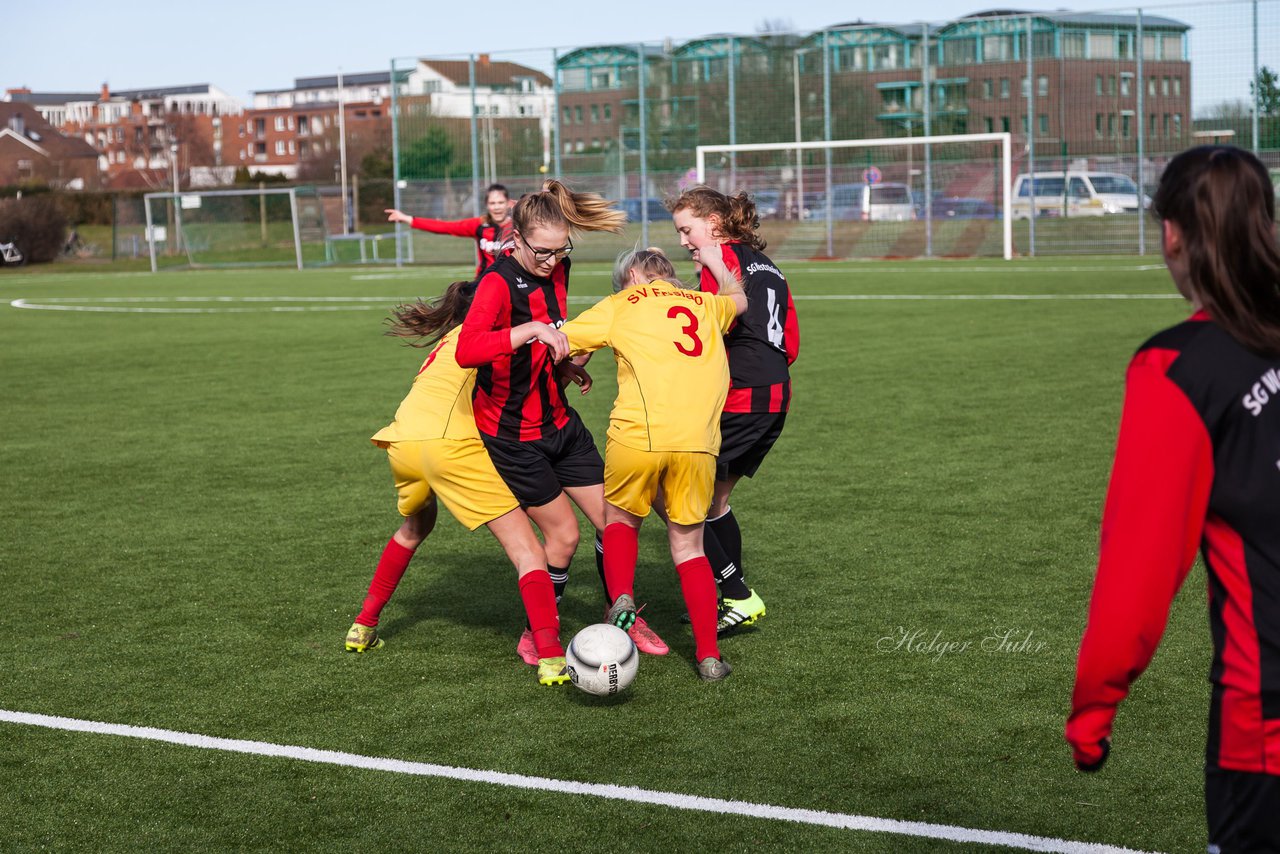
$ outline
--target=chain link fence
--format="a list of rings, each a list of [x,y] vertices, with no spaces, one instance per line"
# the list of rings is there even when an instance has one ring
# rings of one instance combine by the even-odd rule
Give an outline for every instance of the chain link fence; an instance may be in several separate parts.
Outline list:
[[[1169,156],[1196,143],[1226,142],[1256,151],[1272,168],[1280,168],[1280,0],[1247,0],[1084,12],[990,13],[946,22],[838,25],[816,32],[710,36],[678,42],[570,46],[556,49],[393,60],[393,206],[416,215],[448,220],[480,215],[486,185],[503,182],[518,197],[551,175],[618,200],[633,221],[622,238],[584,241],[578,255],[603,260],[636,243],[678,248],[662,200],[696,181],[697,146],[872,139],[901,140],[888,147],[715,153],[701,178],[721,190],[753,193],[771,253],[781,258],[999,255],[1004,191],[996,146],[990,142],[929,144],[917,140],[942,135],[1009,132],[1013,138],[1011,200],[1015,252],[1020,254],[1157,253],[1159,236],[1142,212]],[[471,243],[401,229],[401,260],[467,264],[473,259]]]

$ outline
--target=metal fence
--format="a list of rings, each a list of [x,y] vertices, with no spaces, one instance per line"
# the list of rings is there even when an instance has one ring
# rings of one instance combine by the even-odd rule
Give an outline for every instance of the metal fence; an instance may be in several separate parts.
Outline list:
[[[1158,252],[1158,241],[1142,210],[1169,156],[1194,144],[1219,140],[1253,149],[1274,169],[1280,161],[1280,0],[1246,0],[1100,11],[993,14],[932,23],[839,25],[815,32],[709,36],[678,43],[585,45],[542,50],[392,60],[396,208],[444,220],[480,214],[484,186],[501,181],[518,196],[552,175],[619,200],[635,221],[623,239],[583,241],[582,253],[603,258],[638,241],[676,247],[661,201],[693,181],[697,146],[858,139],[902,139],[903,145],[865,149],[719,153],[704,178],[722,190],[753,192],[772,253],[782,258],[999,254],[1004,186],[996,179],[991,144],[920,146],[909,141],[920,136],[1008,132],[1013,135],[1012,194],[1015,252],[1033,254]],[[414,232],[402,251],[406,259],[467,263],[468,245]],[[875,204],[873,193],[895,198],[897,205]]]

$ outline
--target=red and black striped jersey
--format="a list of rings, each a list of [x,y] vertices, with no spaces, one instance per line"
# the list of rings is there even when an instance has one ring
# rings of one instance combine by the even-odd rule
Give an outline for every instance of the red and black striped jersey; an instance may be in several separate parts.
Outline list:
[[[555,267],[549,279],[526,272],[508,252],[500,256],[483,274],[459,336],[456,358],[460,367],[478,367],[473,403],[477,428],[485,435],[509,441],[530,441],[546,437],[565,426],[569,418],[567,405],[554,374],[554,365],[549,349],[539,341],[512,351],[509,330],[526,322],[539,321],[559,328],[567,315],[567,285],[570,263],[567,257]]]
[[[727,268],[742,280],[749,305],[725,339],[731,374],[731,385],[724,412],[788,412],[791,396],[789,365],[795,361],[799,351],[799,328],[793,300],[786,278],[767,256],[743,243],[731,242],[720,245]],[[718,293],[718,284],[712,274],[703,267],[700,280],[701,291]]]
[[[1156,335],[1139,350],[1129,365],[1117,447],[1102,523],[1100,556],[1086,627],[1081,643],[1067,736],[1080,760],[1097,760],[1097,742],[1110,734],[1117,705],[1152,658],[1167,621],[1170,605],[1200,549],[1207,566],[1212,653],[1208,767],[1280,775],[1280,359],[1265,359],[1245,349],[1200,311],[1187,321]]]
[[[476,217],[453,221],[437,220],[418,217],[413,217],[411,227],[433,233],[473,238],[476,242],[477,260],[476,276],[479,276],[501,253],[512,245],[514,227],[512,219],[508,217],[502,224],[496,225],[490,223],[487,217]]]

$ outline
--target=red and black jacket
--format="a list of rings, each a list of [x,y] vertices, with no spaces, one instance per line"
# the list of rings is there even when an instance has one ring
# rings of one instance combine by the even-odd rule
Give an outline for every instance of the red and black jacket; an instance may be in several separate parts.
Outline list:
[[[510,329],[530,321],[540,321],[558,328],[567,318],[567,283],[571,261],[567,257],[555,267],[549,279],[529,274],[507,253],[500,256],[483,274],[459,335],[456,357],[460,367],[478,367],[473,403],[477,427],[483,435],[508,441],[530,441],[547,437],[565,426],[569,418],[567,404],[554,375],[554,365],[548,348],[538,341],[511,351]]]
[[[1116,707],[1151,660],[1166,625],[1170,605],[1200,549],[1208,571],[1208,593],[1213,653],[1207,767],[1280,775],[1280,359],[1265,359],[1246,350],[1200,311],[1187,321],[1154,336],[1130,362],[1116,454],[1102,523],[1100,556],[1066,732],[1078,761],[1097,761],[1097,742],[1110,734]]]
[[[730,390],[724,409],[726,413],[775,413],[788,411],[791,397],[789,366],[798,356],[800,342],[798,320],[789,286],[784,276],[767,256],[743,243],[731,242],[720,245],[727,268],[742,280],[749,306],[725,338],[731,376]],[[718,293],[718,284],[712,274],[703,267],[700,282],[701,291]]]
[[[476,217],[454,221],[437,220],[418,217],[414,217],[411,224],[412,228],[433,233],[473,238],[476,242],[477,260],[476,276],[479,276],[503,251],[511,246],[514,227],[512,219],[508,217],[501,225],[492,225],[486,217]]]

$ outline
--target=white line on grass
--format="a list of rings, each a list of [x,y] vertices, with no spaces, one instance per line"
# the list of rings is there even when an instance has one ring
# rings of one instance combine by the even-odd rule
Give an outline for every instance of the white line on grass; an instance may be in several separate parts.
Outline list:
[[[847,829],[1010,847],[1024,850],[1070,854],[1123,854],[1134,849],[1015,833],[794,808],[642,789],[637,787],[587,783],[477,769],[462,768],[248,740],[231,739],[145,727],[106,723],[0,709],[0,721],[59,730],[122,736],[227,752],[275,757],[386,772],[481,783],[546,792],[581,795],[681,809]]]
[[[371,296],[355,297],[213,296],[209,297],[177,296],[169,297],[151,296],[147,297],[46,297],[38,302],[22,298],[11,300],[9,306],[19,309],[58,311],[164,314],[189,314],[381,310],[410,298],[402,296]],[[796,301],[1078,301],[1101,300],[1157,300],[1182,299],[1177,293],[1018,294],[821,294],[793,295]],[[216,303],[213,307],[172,307],[144,305],[148,303]],[[567,301],[574,304],[595,304],[601,296],[570,296]],[[300,305],[268,305],[272,303],[300,303]],[[252,305],[239,307],[235,303],[247,303]]]

